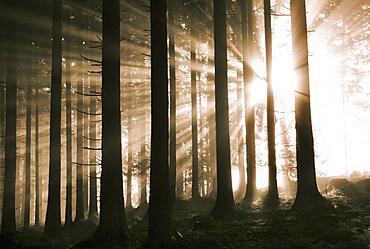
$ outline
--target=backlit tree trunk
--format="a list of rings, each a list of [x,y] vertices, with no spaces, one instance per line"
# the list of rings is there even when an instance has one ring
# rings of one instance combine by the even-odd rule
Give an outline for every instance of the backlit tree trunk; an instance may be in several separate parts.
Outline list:
[[[92,114],[90,117],[90,125],[89,129],[90,147],[93,148],[90,152],[89,159],[90,170],[89,179],[90,183],[89,208],[89,217],[91,218],[97,215],[97,189],[96,166],[96,152],[95,148],[97,148],[97,125],[96,115],[96,97],[92,96],[90,99],[90,113]],[[96,92],[96,81],[90,84],[91,86],[90,88],[92,92]]]

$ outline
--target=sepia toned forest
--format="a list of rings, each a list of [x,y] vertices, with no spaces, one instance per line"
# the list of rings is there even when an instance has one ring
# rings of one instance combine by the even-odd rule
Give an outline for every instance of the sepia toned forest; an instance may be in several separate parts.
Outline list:
[[[0,8],[0,248],[66,248],[219,249],[223,248],[284,249],[370,249],[370,84],[370,3],[365,0],[34,0],[2,0]]]

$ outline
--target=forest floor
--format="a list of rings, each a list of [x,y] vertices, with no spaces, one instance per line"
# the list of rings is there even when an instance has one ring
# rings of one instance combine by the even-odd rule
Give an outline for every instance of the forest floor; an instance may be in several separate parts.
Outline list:
[[[252,249],[370,249],[370,191],[356,190],[346,187],[340,190],[334,189],[324,195],[332,204],[334,208],[322,210],[308,210],[301,212],[291,210],[293,199],[282,199],[278,208],[268,208],[264,206],[262,201],[258,200],[247,207],[239,204],[234,215],[224,220],[216,220],[209,214],[215,202],[211,199],[205,199],[195,203],[191,201],[177,201],[173,225],[172,240],[167,248],[180,249],[234,249],[239,248]],[[44,249],[67,248],[139,248],[145,240],[147,227],[145,215],[147,206],[128,212],[128,216],[130,232],[130,241],[125,246],[119,245],[106,245],[90,241],[79,243],[92,235],[96,227],[97,220],[89,220],[72,226],[64,230],[59,240],[49,240],[42,236],[42,228],[17,233],[14,237],[0,237],[0,248],[20,248],[24,249],[37,248]]]

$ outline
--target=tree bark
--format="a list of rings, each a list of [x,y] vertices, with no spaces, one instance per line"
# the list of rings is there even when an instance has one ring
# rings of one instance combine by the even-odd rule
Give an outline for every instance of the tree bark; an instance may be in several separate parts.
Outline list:
[[[91,149],[89,156],[90,169],[89,180],[90,184],[89,207],[89,217],[92,218],[97,215],[97,189],[96,166],[96,151]],[[92,115],[90,118],[89,136],[90,138],[89,143],[91,148],[97,148],[97,138],[96,115]],[[92,96],[90,99],[90,113],[96,114],[96,97]],[[96,92],[96,83],[95,81],[92,83],[90,83],[90,89],[94,92]]]
[[[4,233],[15,233],[16,229],[15,206],[15,193],[16,171],[16,140],[17,108],[17,71],[18,59],[16,39],[17,25],[9,20],[8,24],[7,43],[8,43],[7,52],[6,86],[5,123],[6,128],[5,131],[5,157],[4,180],[3,209],[2,215],[1,232]]]
[[[216,133],[216,145],[217,167],[217,194],[216,203],[212,213],[215,218],[221,218],[230,214],[234,211],[235,207],[233,195],[231,173],[230,150],[229,121],[228,92],[227,65],[227,42],[226,19],[226,5],[224,0],[214,0],[214,30],[215,52],[215,87]]]
[[[253,103],[251,102],[252,94],[250,90],[253,79],[253,70],[251,66],[253,53],[252,49],[253,39],[253,17],[252,12],[253,4],[252,0],[241,0],[242,26],[242,45],[243,67],[244,94],[245,98],[245,112],[246,134],[247,163],[247,184],[246,188],[245,201],[253,200],[256,194],[256,162],[255,139],[255,110]]]
[[[97,230],[95,236],[103,240],[127,240],[127,231],[128,231],[125,214],[123,191],[122,168],[121,137],[120,87],[120,7],[119,0],[113,0],[109,1],[103,1],[103,14],[102,12],[103,26],[102,61],[102,138],[102,167],[101,180],[100,203],[100,218]]]
[[[169,136],[168,107],[169,109],[168,96],[167,33],[167,0],[150,0],[151,26],[151,89],[152,131],[151,143],[150,186],[149,219],[149,228],[148,235],[145,247],[150,248],[161,248],[165,246],[170,239],[171,219],[170,189],[169,182],[168,142]]]
[[[268,201],[273,203],[278,201],[279,198],[278,193],[277,185],[277,181],[276,174],[277,176],[276,161],[275,124],[274,95],[271,76],[272,72],[272,41],[271,18],[271,11],[270,0],[264,0],[264,10],[265,32],[266,56],[266,64],[267,86],[267,125],[268,147],[269,178],[268,191]]]
[[[297,170],[298,182],[296,198],[294,203],[294,207],[301,207],[318,204],[324,200],[317,188],[314,156],[314,143],[312,129],[310,102],[309,70],[308,63],[307,30],[305,0],[291,0],[291,16],[292,38],[294,71],[297,78],[297,86],[295,96],[295,111],[296,129],[297,163]]]
[[[61,209],[60,205],[61,167],[61,98],[62,86],[61,82],[62,74],[62,9],[62,0],[53,0],[52,31],[52,65],[51,88],[51,98],[50,121],[50,147],[49,172],[48,199],[45,226],[44,231],[45,235],[55,237],[59,232],[61,228]]]
[[[83,114],[83,146],[84,148],[82,152],[83,152],[83,163],[88,165],[89,161],[89,149],[86,148],[89,147],[88,135],[89,137],[89,116],[91,116],[87,114]],[[83,205],[84,219],[88,214],[89,188],[88,184],[89,180],[88,181],[89,175],[89,166],[84,166],[82,167],[83,171],[83,177],[82,175],[83,183]],[[84,64],[86,63],[84,62],[82,63],[83,77],[83,83],[82,92],[85,93],[89,93],[89,89],[88,78],[87,74],[85,72],[86,68]],[[83,110],[85,113],[89,113],[89,106],[87,98],[88,99],[92,97],[84,95],[82,96],[83,106]],[[85,51],[85,49],[82,50]]]

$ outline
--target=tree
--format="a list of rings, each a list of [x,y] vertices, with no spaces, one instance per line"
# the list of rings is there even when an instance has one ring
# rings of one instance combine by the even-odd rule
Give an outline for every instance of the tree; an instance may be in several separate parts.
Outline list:
[[[268,152],[269,174],[268,196],[267,197],[269,202],[274,203],[278,201],[277,179],[276,176],[276,161],[275,138],[275,121],[274,96],[272,82],[272,42],[271,19],[271,11],[270,0],[264,0],[264,10],[265,32],[266,55],[267,95],[267,120]]]
[[[171,202],[174,203],[176,196],[176,181],[177,177],[176,164],[177,160],[176,159],[177,155],[176,154],[176,101],[176,63],[175,40],[175,32],[174,11],[175,7],[174,5],[175,1],[168,1],[168,24],[169,28],[168,32],[169,42],[169,52],[170,74],[170,184]]]
[[[17,46],[17,40],[16,36],[17,28],[17,24],[13,21],[9,20],[7,24],[7,53],[6,84],[5,123],[5,157],[4,180],[4,185],[3,208],[1,229],[2,233],[14,233],[16,230],[15,205],[15,193],[16,171],[16,133],[17,99],[17,67],[18,63]],[[9,0],[7,4],[12,5]]]
[[[56,236],[61,227],[61,221],[60,192],[61,178],[60,180],[61,172],[61,100],[62,84],[61,85],[62,72],[62,0],[53,0],[52,27],[52,65],[51,88],[50,128],[50,143],[49,174],[48,197],[46,217],[44,233],[49,236]]]
[[[35,193],[35,226],[39,226],[40,224],[40,203],[41,205],[40,196],[40,173],[39,152],[39,90],[37,87],[35,90],[34,103],[35,101],[35,143]]]
[[[245,112],[246,134],[247,163],[247,184],[246,189],[245,200],[251,200],[255,197],[256,191],[256,162],[255,139],[255,113],[254,106],[251,100],[252,96],[251,91],[250,91],[253,78],[253,70],[251,66],[252,58],[253,29],[252,0],[241,0],[241,9],[242,31],[242,46],[243,68],[244,93],[245,99]]]
[[[65,218],[65,225],[67,226],[72,224],[72,110],[71,95],[72,91],[71,86],[71,58],[67,58],[66,63],[66,85],[65,89],[66,107],[66,182],[66,195]],[[70,40],[66,42],[70,45]]]
[[[103,240],[127,240],[127,226],[125,214],[123,191],[122,168],[121,139],[120,87],[120,7],[119,0],[112,0],[110,1],[103,1],[103,10],[102,14],[103,26],[102,59],[102,166],[101,179],[100,202],[100,218],[98,227],[95,233],[96,237]]]
[[[297,78],[297,86],[295,96],[295,110],[296,132],[297,175],[298,181],[297,192],[294,207],[303,207],[320,203],[324,201],[324,199],[318,191],[316,180],[314,153],[314,143],[312,129],[310,102],[309,73],[308,58],[307,35],[306,10],[305,5],[305,0],[291,0],[290,4],[291,8],[291,23],[292,35],[293,61],[294,71]]]
[[[168,150],[169,129],[168,118],[168,88],[167,37],[167,0],[150,0],[151,26],[151,92],[152,128],[150,163],[150,190],[149,213],[149,227],[147,240],[144,246],[147,248],[161,248],[165,246],[170,238],[171,220],[171,211],[169,177]]]
[[[235,207],[232,188],[230,153],[229,119],[228,96],[227,61],[227,43],[226,20],[226,5],[224,0],[214,0],[214,20],[215,68],[215,100],[216,122],[216,145],[217,167],[217,194],[216,203],[212,213],[216,218],[221,218],[229,214],[234,211]]]
[[[196,57],[196,38],[194,37],[196,33],[195,28],[195,22],[194,17],[189,17],[191,18],[190,23],[190,29],[191,37],[190,35],[191,52],[190,50],[191,58],[191,109],[192,123],[191,127],[192,133],[192,200],[196,200],[200,199],[199,188],[199,167],[198,162],[199,164],[198,151],[198,130],[197,99],[197,75],[196,62],[197,64]]]
[[[27,103],[26,110],[26,143],[25,166],[25,188],[24,211],[23,215],[24,223],[24,229],[29,229],[30,223],[30,204],[31,192],[30,194],[31,186],[31,129],[32,107],[32,87],[31,82],[27,82],[26,99]]]
[[[127,136],[128,142],[128,149],[127,170],[127,176],[126,174],[127,179],[126,186],[127,184],[126,193],[126,208],[128,209],[132,209],[132,190],[131,192],[132,186],[132,179],[133,157],[133,123],[132,110],[134,107],[133,102],[134,98],[130,96],[134,95],[134,91],[133,87],[129,87],[129,95],[127,101],[128,99],[128,111],[127,109],[128,115],[127,117],[128,121],[128,138]]]

